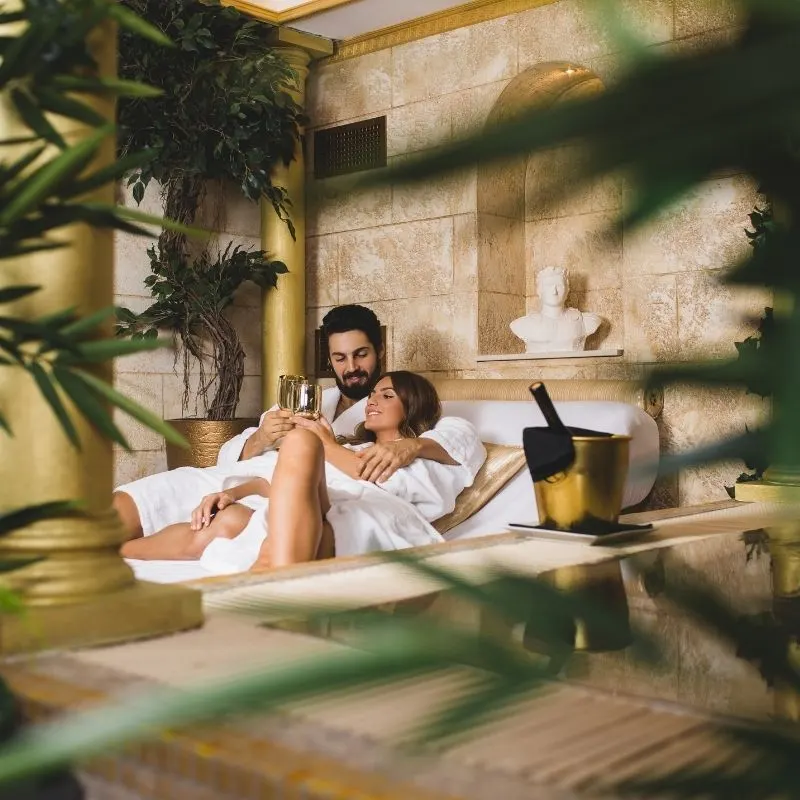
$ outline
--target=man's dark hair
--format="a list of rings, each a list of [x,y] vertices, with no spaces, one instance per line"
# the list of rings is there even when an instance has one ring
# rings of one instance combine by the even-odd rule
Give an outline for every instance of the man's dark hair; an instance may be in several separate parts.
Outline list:
[[[367,337],[375,349],[376,353],[380,353],[382,346],[382,341],[380,323],[374,312],[368,308],[360,305],[350,304],[335,307],[324,316],[322,323],[322,330],[327,340],[332,334],[343,333],[354,330],[362,331]]]

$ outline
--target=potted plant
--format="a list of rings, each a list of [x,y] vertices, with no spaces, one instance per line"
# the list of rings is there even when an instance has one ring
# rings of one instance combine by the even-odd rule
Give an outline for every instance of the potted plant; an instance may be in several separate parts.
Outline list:
[[[738,359],[757,363],[763,357],[765,348],[774,347],[775,320],[773,308],[767,306],[755,332],[740,342],[734,342]],[[763,207],[757,206],[749,216],[753,228],[745,232],[751,246],[754,250],[764,247],[775,229],[774,213],[771,203],[767,197]],[[753,454],[745,460],[745,466],[750,471],[741,473],[736,480],[736,485],[762,480],[770,465],[763,452]],[[769,381],[765,381],[763,377],[749,377],[746,383],[747,392],[763,398],[771,398],[772,393]],[[735,487],[725,487],[730,497],[735,498]]]
[[[222,201],[224,184],[235,183],[244,196],[255,203],[266,197],[294,234],[286,191],[270,181],[274,165],[292,160],[300,133],[301,110],[290,93],[297,76],[266,39],[264,25],[212,0],[123,0],[123,4],[158,28],[177,45],[172,49],[159,47],[123,31],[120,38],[120,76],[162,89],[160,96],[128,98],[119,104],[120,155],[143,150],[152,152],[152,160],[132,172],[127,180],[136,201],[141,202],[148,183],[154,179],[161,187],[165,216],[185,224],[194,224],[202,207],[206,217],[214,218]],[[200,364],[200,388],[197,394],[205,419],[172,421],[193,444],[190,452],[167,447],[169,467],[190,463],[201,467],[214,462],[219,444],[253,423],[251,419],[234,419],[242,383],[244,353],[237,333],[226,313],[239,286],[249,280],[268,290],[287,268],[261,251],[249,252],[239,247],[192,249],[182,233],[164,229],[149,253],[152,273],[146,280],[155,302],[140,315],[122,308],[118,313],[118,334],[155,337],[160,329],[175,334],[183,364],[183,415],[187,415],[193,391],[189,383],[193,359]]]
[[[271,261],[262,251],[249,251],[229,243],[224,250],[212,256],[207,248],[195,259],[188,259],[178,252],[165,257],[154,247],[147,249],[153,273],[145,281],[156,299],[144,312],[136,314],[125,308],[117,308],[117,332],[135,339],[156,338],[159,330],[172,332],[181,344],[184,392],[181,404],[185,413],[191,401],[190,376],[192,360],[200,364],[197,398],[203,404],[205,419],[168,420],[192,444],[189,450],[166,442],[169,468],[186,465],[208,466],[215,463],[219,445],[257,420],[235,419],[244,373],[245,352],[238,334],[226,313],[233,301],[235,293],[244,282],[252,281],[264,289],[275,287],[278,275],[287,271],[283,262]],[[204,368],[209,361],[211,370]]]

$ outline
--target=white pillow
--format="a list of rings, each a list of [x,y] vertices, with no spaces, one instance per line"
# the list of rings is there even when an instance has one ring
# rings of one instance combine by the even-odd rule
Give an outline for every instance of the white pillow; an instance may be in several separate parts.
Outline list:
[[[560,418],[567,425],[632,436],[630,451],[630,462],[657,461],[659,453],[659,434],[655,420],[639,408],[626,403],[607,401],[564,401],[554,403]],[[546,425],[543,416],[534,401],[443,401],[443,414],[450,416],[460,416],[475,424],[482,441],[514,445],[522,445],[522,430],[526,427]],[[449,532],[448,540],[502,532],[509,522],[531,522],[538,519],[538,515],[531,478],[526,468],[511,481],[475,515]],[[630,507],[642,501],[652,488],[656,474],[631,470],[627,479],[623,499],[623,507]]]

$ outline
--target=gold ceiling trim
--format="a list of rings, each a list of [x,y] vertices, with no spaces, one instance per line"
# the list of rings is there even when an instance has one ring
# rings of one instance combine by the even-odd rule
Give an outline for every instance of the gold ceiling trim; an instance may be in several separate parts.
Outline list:
[[[425,38],[434,35],[550,4],[557,0],[475,0],[456,7],[444,10],[343,41],[337,45],[335,53],[321,63],[341,61]]]
[[[271,24],[278,25],[355,2],[355,0],[308,0],[301,5],[282,11],[273,11],[250,0],[222,0],[223,5],[229,5],[252,17]]]

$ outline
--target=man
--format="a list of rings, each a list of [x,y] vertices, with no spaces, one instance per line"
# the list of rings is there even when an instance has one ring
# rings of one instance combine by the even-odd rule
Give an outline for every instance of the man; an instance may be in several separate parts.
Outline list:
[[[145,478],[117,488],[113,503],[131,539],[147,535],[175,522],[185,521],[204,496],[221,489],[225,478],[240,471],[239,463],[273,449],[292,427],[290,412],[274,407],[262,415],[258,428],[249,429],[224,444],[219,453],[216,467],[204,469],[185,467]],[[330,363],[335,374],[336,386],[323,391],[322,412],[338,435],[351,437],[365,417],[366,399],[380,376],[380,363],[383,352],[380,324],[374,312],[364,306],[347,305],[334,308],[324,318],[323,327],[328,343]],[[358,454],[363,462],[361,478],[373,482],[386,481],[396,470],[409,464],[417,458],[425,458],[451,465],[460,465],[467,471],[466,484],[470,486],[485,458],[485,451],[474,427],[464,419],[444,416],[434,429],[415,439],[407,439],[384,445],[375,445]]]

